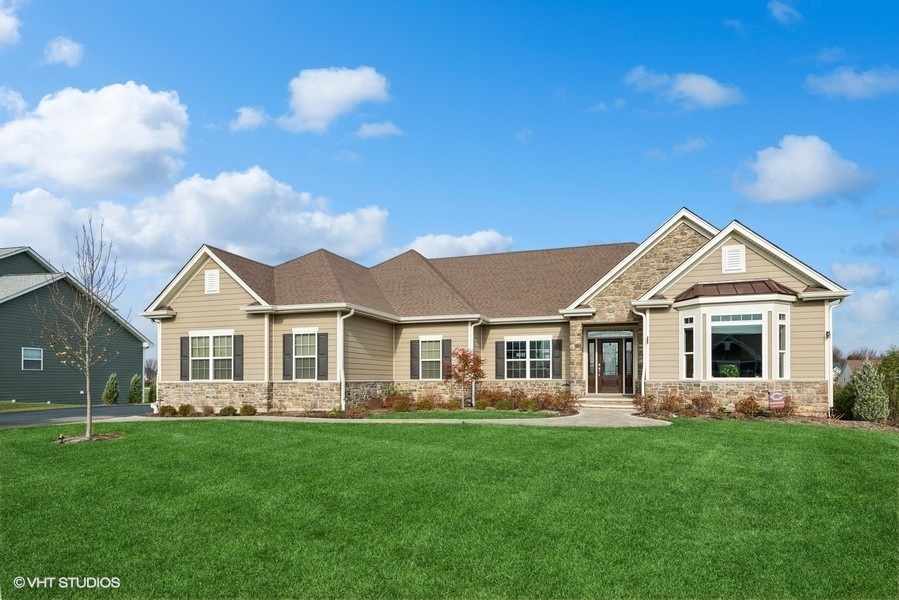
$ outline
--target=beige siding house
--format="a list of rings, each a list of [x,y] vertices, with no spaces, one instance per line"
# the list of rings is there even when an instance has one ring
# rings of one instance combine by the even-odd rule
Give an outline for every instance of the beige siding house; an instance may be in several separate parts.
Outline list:
[[[221,406],[251,403],[262,409],[330,409],[362,403],[395,385],[418,396],[453,396],[459,390],[443,381],[446,365],[454,348],[469,348],[484,357],[487,377],[480,386],[536,392],[570,392],[580,397],[682,394],[687,397],[708,392],[727,405],[750,394],[761,401],[776,390],[792,397],[807,412],[826,411],[832,404],[832,310],[851,293],[734,220],[721,231],[683,208],[640,244],[625,243],[435,259],[410,251],[368,269],[323,249],[273,267],[209,246],[202,246],[142,315],[157,322],[159,355],[158,396],[165,403]]]

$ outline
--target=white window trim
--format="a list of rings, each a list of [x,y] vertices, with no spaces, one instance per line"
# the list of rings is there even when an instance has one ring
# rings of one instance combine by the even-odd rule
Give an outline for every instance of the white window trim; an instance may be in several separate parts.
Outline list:
[[[292,377],[294,381],[313,381],[317,380],[318,368],[318,336],[319,328],[315,327],[298,327],[292,329],[293,342]],[[296,353],[296,335],[313,335],[314,343],[314,351],[311,357],[314,362],[313,377],[309,378],[297,378],[296,362],[298,357]],[[309,356],[305,355],[300,358],[309,358]]]
[[[442,380],[443,369],[442,346],[443,335],[423,335],[419,337],[419,379],[423,381],[438,381]],[[439,354],[440,355],[439,362],[440,363],[438,372],[440,376],[436,378],[424,377],[424,362],[433,362],[435,359],[423,359],[422,342],[434,342],[434,341],[438,342]]]
[[[721,249],[722,263],[722,273],[741,273],[746,271],[746,257],[745,246],[741,244],[723,245]]]
[[[768,317],[771,307],[766,305],[750,304],[734,304],[730,305],[722,305],[703,310],[703,314],[707,316],[707,327],[703,337],[706,345],[709,350],[704,357],[704,368],[709,380],[720,381],[745,381],[768,380],[771,368],[770,343],[770,325]],[[724,315],[733,315],[736,314],[761,314],[761,320],[751,322],[761,324],[762,362],[762,373],[761,378],[753,377],[714,377],[712,365],[712,336],[715,326],[711,321],[711,316]]]
[[[508,375],[508,365],[509,359],[504,354],[503,367],[504,372],[503,374],[505,379],[513,380],[548,380],[552,379],[552,343],[553,337],[541,335],[539,336],[514,336],[504,337],[504,353],[507,353],[507,344],[510,342],[526,342],[526,355],[525,362],[526,378],[510,378]],[[534,359],[530,358],[530,343],[536,341],[548,341],[550,354],[549,359],[550,365],[548,377],[532,377],[531,363],[536,360],[547,360],[545,359]]]
[[[787,380],[791,378],[790,371],[791,355],[790,351],[791,333],[790,312],[786,310],[775,308],[773,313],[774,322],[772,330],[776,352],[773,361],[772,367],[774,370],[775,380]],[[781,351],[779,345],[779,328],[781,324],[786,325],[785,346],[783,351],[784,355],[784,372],[782,377],[778,372],[779,360]],[[784,315],[783,321],[779,318]]]
[[[22,371],[43,371],[43,348],[27,347],[21,347],[21,362],[20,366]],[[40,352],[40,368],[36,369],[25,369],[24,365],[26,360],[25,356],[25,350],[36,350]],[[39,359],[27,359],[27,360],[34,361]]]
[[[206,269],[204,272],[204,294],[218,294],[220,290],[220,269]]]
[[[216,330],[203,330],[189,331],[187,336],[191,339],[205,337],[209,339],[209,356],[207,360],[209,361],[209,379],[195,379],[193,376],[193,361],[201,359],[196,359],[190,354],[189,358],[190,364],[189,373],[190,381],[215,381],[224,382],[233,381],[234,365],[234,351],[233,340],[235,333],[234,329],[220,329]],[[227,379],[214,379],[214,344],[212,337],[232,337],[232,351],[231,355],[232,367],[231,371],[232,377]],[[191,347],[192,352],[192,342],[190,342]]]
[[[679,340],[678,344],[679,360],[679,378],[683,380],[693,381],[702,379],[703,372],[702,349],[702,339],[701,330],[702,316],[699,308],[695,309],[678,311],[680,325],[679,330]],[[684,338],[684,330],[693,328],[693,376],[688,378],[686,375],[686,352]],[[686,324],[686,319],[692,319],[692,322]]]

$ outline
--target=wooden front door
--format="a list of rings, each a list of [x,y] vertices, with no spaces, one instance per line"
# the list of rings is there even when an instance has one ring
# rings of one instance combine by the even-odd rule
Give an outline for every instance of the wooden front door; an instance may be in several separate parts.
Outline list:
[[[609,338],[588,339],[587,348],[587,393],[629,394],[633,393],[633,343],[631,339]]]

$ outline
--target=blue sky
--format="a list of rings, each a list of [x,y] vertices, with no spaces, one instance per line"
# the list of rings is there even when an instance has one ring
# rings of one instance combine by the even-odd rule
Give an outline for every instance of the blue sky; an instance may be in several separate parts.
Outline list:
[[[155,330],[138,314],[204,242],[274,265],[322,246],[368,266],[412,247],[431,257],[624,241],[642,241],[684,205],[720,229],[736,219],[855,293],[836,312],[835,343],[844,350],[899,344],[899,47],[894,40],[899,8],[892,4],[811,1],[671,2],[375,2],[82,1],[0,0],[0,246],[29,245],[57,267],[70,267],[74,233],[89,215],[103,222],[128,279],[120,307],[149,336]]]

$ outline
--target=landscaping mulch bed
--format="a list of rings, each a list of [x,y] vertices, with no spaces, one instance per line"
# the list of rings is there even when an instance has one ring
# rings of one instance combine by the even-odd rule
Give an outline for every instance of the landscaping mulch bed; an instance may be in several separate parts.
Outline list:
[[[107,441],[112,440],[119,439],[124,437],[124,433],[107,433],[103,434],[97,434],[93,435],[89,438],[85,436],[68,436],[61,435],[52,442],[55,444],[69,444],[85,442]]]

